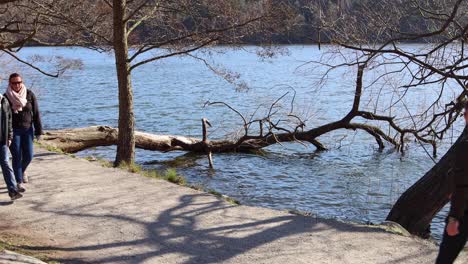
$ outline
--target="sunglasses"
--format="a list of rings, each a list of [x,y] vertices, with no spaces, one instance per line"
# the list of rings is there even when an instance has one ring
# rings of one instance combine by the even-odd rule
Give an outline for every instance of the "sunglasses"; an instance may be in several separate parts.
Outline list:
[[[23,82],[21,81],[17,82],[11,82],[11,84],[16,85],[20,84]]]

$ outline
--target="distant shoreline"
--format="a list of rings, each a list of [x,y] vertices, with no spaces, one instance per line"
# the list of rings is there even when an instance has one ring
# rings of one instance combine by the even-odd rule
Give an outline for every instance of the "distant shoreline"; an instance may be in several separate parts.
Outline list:
[[[272,46],[338,46],[330,42],[322,43],[313,42],[295,43],[285,43],[281,42],[277,43],[257,43],[253,42],[251,43],[243,43],[231,44],[233,43],[228,44],[224,43],[218,44],[211,46],[207,46],[207,48],[214,47],[226,47],[233,46],[231,47],[240,46],[238,47],[251,46],[263,47]],[[83,48],[90,49],[91,47],[80,46],[72,45],[66,45],[58,44],[54,45],[32,44],[27,44],[23,47],[62,47],[79,48]],[[398,44],[409,45],[430,45],[437,44],[439,43],[419,42],[402,42]],[[111,50],[114,48],[110,47],[103,47],[103,51],[105,49]],[[130,50],[131,48],[136,46],[129,46]]]

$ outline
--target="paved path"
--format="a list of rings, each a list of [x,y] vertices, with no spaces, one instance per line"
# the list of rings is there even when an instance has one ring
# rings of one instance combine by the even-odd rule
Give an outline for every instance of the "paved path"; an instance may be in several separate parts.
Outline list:
[[[307,217],[292,215],[284,212],[247,206],[234,206],[214,196],[159,180],[153,179],[111,168],[103,168],[99,164],[37,149],[37,155],[29,170],[30,180],[25,197],[11,204],[8,200],[5,188],[0,189],[0,230],[41,239],[41,247],[33,247],[29,250],[52,250],[60,253],[60,261],[66,263],[251,263],[410,263],[432,263],[438,248],[430,242],[383,232],[378,229]],[[459,263],[465,263],[468,259],[465,253]]]

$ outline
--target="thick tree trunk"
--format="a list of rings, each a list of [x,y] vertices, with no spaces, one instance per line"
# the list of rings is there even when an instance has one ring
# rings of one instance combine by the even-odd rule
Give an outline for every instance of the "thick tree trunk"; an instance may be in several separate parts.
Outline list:
[[[92,127],[67,129],[61,130],[50,130],[45,132],[40,142],[43,145],[50,146],[61,150],[67,153],[75,153],[90,148],[102,146],[118,145],[118,130],[114,128],[106,126],[94,126]],[[190,146],[195,146],[201,142],[202,140],[188,137],[165,135],[155,135],[137,131],[135,134],[135,146],[142,149],[167,152],[167,151],[182,150],[192,151],[197,150],[195,147],[190,147],[185,149],[179,145]]]
[[[467,130],[466,128],[455,143],[441,159],[421,178],[400,196],[397,202],[395,203],[386,220],[398,223],[412,234],[423,237],[428,237],[430,233],[430,223],[434,217],[443,207],[449,201],[449,197],[453,187],[451,184],[451,172],[453,165],[455,150],[458,144],[463,138],[467,136]]]
[[[119,113],[118,126],[119,130],[116,158],[113,165],[117,166],[123,162],[130,164],[134,161],[135,143],[134,128],[135,124],[133,108],[133,95],[130,72],[130,66],[128,60],[127,24],[125,20],[125,16],[126,0],[113,0],[113,10],[114,14],[113,18],[114,46],[118,82],[119,94]]]
[[[189,137],[170,135],[156,135],[134,131],[133,136],[136,147],[151,150],[168,152],[166,151],[181,150],[204,153],[237,152],[249,152],[256,151],[271,145],[283,142],[308,142],[312,144],[320,151],[326,149],[322,144],[315,139],[317,137],[333,130],[340,129],[349,129],[354,130],[359,129],[372,131],[373,127],[366,125],[339,122],[335,122],[330,125],[321,126],[304,132],[271,134],[266,136],[250,136],[235,140],[207,140],[205,130],[204,134],[205,140]],[[42,141],[43,144],[55,147],[67,152],[71,153],[94,147],[120,144],[119,138],[122,133],[118,133],[118,129],[106,126],[92,126],[94,127],[68,129],[62,130],[53,130],[47,131]]]
[[[292,135],[278,134],[274,142],[270,137],[254,139],[250,139],[240,142],[233,140],[212,140],[172,135],[157,135],[136,131],[134,131],[135,147],[148,150],[168,152],[169,151],[181,150],[193,152],[206,153],[212,152],[216,153],[225,152],[248,152],[255,151],[279,142],[291,142],[299,140]],[[52,130],[46,131],[44,136],[42,137],[41,144],[51,146],[68,153],[74,153],[89,148],[102,146],[119,145],[119,133],[117,129],[107,126],[93,126],[91,127],[66,129],[62,130]],[[323,150],[324,148],[320,143],[301,135],[301,140],[310,142],[316,145],[318,150]]]
[[[180,150],[202,153],[213,152],[232,152],[253,151],[262,148],[265,144],[256,144],[249,141],[239,144],[233,141],[225,140],[215,140],[211,141],[201,139],[182,136],[168,135],[157,135],[135,131],[135,146],[142,149],[149,150],[166,152]],[[118,129],[106,126],[91,126],[93,127],[67,129],[61,130],[50,130],[45,132],[40,142],[43,145],[50,146],[61,150],[67,153],[73,153],[94,147],[116,145],[118,144]]]

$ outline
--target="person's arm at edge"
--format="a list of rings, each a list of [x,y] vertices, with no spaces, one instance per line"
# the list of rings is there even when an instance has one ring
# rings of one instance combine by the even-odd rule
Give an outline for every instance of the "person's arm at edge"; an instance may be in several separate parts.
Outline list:
[[[468,173],[468,142],[461,142],[459,148],[456,153],[455,164],[455,170],[454,174],[453,183],[454,188],[451,197],[451,204],[449,213],[449,217],[452,217],[459,221],[462,219],[466,208],[466,192],[468,189],[466,178],[466,174]]]
[[[4,100],[6,109],[7,109],[6,113],[8,122],[7,123],[8,128],[7,130],[8,132],[7,139],[8,144],[9,146],[13,137],[12,119],[12,113],[11,108],[9,104],[9,101],[5,98]]]

